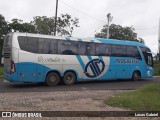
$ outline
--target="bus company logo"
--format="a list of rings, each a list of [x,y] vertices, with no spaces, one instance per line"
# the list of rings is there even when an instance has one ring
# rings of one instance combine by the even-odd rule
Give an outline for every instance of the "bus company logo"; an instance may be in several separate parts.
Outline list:
[[[105,66],[105,63],[100,59],[94,59],[90,61],[86,64],[85,69],[85,71],[84,72],[87,77],[92,78],[98,77],[104,70]],[[92,74],[90,74],[88,73],[89,69],[92,71]]]
[[[138,63],[138,60],[134,59],[117,59],[116,58],[115,63],[121,64],[119,63],[130,64],[134,64]]]
[[[48,62],[56,62],[54,63],[59,62],[65,62],[66,60],[56,57],[54,58],[44,58],[41,56],[39,57],[38,58],[38,62],[43,62],[41,63]]]

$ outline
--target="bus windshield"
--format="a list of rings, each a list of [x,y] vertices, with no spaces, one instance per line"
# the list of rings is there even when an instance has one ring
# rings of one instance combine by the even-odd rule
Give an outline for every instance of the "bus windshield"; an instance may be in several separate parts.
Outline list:
[[[146,64],[153,67],[153,58],[151,52],[152,51],[148,48],[142,47],[140,47],[142,51],[143,55],[145,59]]]
[[[153,67],[153,58],[151,53],[147,53],[146,57],[147,55],[147,61],[146,62],[148,65]]]

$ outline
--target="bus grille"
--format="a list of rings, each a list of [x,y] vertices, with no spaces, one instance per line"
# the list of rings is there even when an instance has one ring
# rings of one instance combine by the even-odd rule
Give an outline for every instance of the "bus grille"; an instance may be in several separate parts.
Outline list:
[[[4,53],[3,56],[5,58],[10,58],[11,53],[10,55],[10,53]]]

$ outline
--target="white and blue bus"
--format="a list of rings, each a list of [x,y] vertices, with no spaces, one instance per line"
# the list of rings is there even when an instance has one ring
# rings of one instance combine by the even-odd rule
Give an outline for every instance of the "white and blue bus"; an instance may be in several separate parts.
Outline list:
[[[75,81],[94,80],[129,79],[137,80],[140,78],[152,78],[154,73],[153,68],[153,60],[151,52],[149,48],[144,44],[136,42],[109,39],[99,38],[92,38],[84,39],[80,38],[58,37],[53,36],[49,35],[45,35],[25,33],[11,33],[5,36],[3,51],[4,63],[4,69],[5,79],[12,82],[43,82],[49,85],[58,85],[61,81],[68,85],[74,84]]]

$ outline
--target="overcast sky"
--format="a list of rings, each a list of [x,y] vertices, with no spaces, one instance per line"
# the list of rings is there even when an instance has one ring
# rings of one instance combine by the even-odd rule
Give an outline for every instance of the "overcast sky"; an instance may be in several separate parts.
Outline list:
[[[75,29],[73,33],[74,38],[75,37],[93,37],[95,33],[100,31],[103,26],[107,23],[107,21],[106,14],[111,13],[113,17],[113,19],[112,23],[117,24],[124,26],[132,26],[135,28],[135,32],[138,33],[138,37],[142,38],[145,40],[145,44],[150,47],[153,52],[157,54],[158,48],[158,30],[160,14],[160,0],[59,0],[58,13],[58,15],[67,13],[71,15],[72,17],[76,17],[79,18],[79,22],[80,27]],[[25,22],[29,22],[34,19],[32,18],[35,16],[46,16],[51,17],[55,15],[55,12],[56,0],[0,0],[0,13],[4,16],[7,21],[11,21],[11,19],[16,18],[24,20]]]

